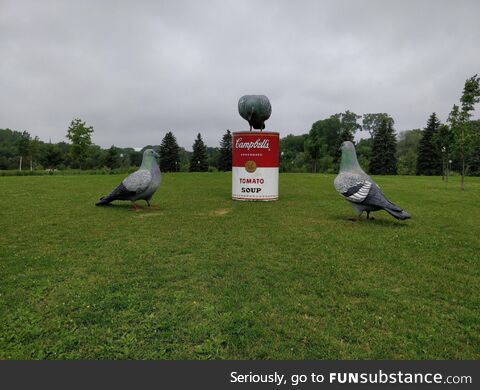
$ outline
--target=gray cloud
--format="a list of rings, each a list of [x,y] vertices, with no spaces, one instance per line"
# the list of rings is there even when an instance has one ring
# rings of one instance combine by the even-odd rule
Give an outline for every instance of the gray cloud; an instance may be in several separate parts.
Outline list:
[[[266,129],[297,134],[307,132],[314,121],[348,109],[360,114],[370,112],[388,112],[395,118],[397,130],[423,127],[430,113],[435,111],[444,121],[452,105],[458,101],[465,79],[480,71],[480,30],[477,19],[480,12],[480,2],[476,1],[239,1],[41,1],[0,0],[0,127],[27,130],[45,140],[62,141],[70,121],[75,117],[80,117],[95,128],[94,142],[103,146],[140,146],[159,143],[166,131],[173,130],[180,144],[190,149],[197,132],[201,132],[208,145],[216,146],[225,129],[245,130],[248,124],[237,114],[237,100],[244,94],[265,94],[271,99],[273,111]]]

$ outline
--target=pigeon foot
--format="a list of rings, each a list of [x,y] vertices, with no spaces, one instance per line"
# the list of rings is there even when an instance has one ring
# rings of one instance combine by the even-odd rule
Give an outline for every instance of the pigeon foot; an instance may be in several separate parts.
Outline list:
[[[138,204],[133,203],[132,204],[132,208],[129,209],[129,211],[138,211],[142,209],[137,205]]]
[[[358,217],[351,217],[347,219],[354,222],[362,221],[360,220],[364,219],[360,216],[356,216]]]

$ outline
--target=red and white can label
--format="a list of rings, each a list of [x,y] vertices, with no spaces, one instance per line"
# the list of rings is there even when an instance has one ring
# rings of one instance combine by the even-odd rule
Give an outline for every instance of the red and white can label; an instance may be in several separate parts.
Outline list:
[[[278,199],[279,159],[279,133],[275,132],[234,132],[232,142],[232,198],[236,200],[247,200],[266,201]]]

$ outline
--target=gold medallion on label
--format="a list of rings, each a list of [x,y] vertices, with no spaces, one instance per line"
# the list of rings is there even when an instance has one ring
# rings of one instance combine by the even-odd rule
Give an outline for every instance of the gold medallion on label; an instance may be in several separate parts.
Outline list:
[[[256,171],[256,165],[255,161],[250,160],[245,163],[245,168],[247,172],[252,173]]]

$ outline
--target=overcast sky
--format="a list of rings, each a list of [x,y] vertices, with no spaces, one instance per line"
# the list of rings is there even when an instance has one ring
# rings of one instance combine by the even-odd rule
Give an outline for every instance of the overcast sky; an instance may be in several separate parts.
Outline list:
[[[216,146],[225,130],[247,130],[249,124],[238,115],[237,100],[244,94],[266,94],[272,103],[272,115],[266,124],[266,130],[297,134],[308,132],[313,122],[348,109],[357,113],[387,112],[395,119],[397,131],[425,126],[428,117],[434,110],[444,122],[453,103],[458,103],[465,79],[480,72],[480,1],[261,1],[232,0],[212,1],[47,1],[0,0],[0,127],[28,131],[46,141],[63,141],[71,119],[79,117],[94,127],[93,141],[106,148],[110,145],[140,147],[149,144],[159,144],[166,131],[173,130],[180,145],[190,150],[196,134],[200,132],[209,146]]]

